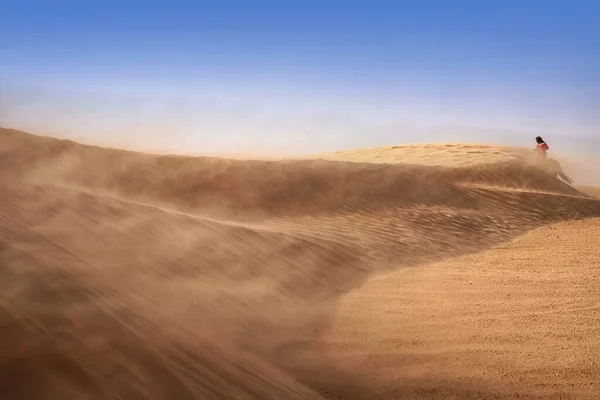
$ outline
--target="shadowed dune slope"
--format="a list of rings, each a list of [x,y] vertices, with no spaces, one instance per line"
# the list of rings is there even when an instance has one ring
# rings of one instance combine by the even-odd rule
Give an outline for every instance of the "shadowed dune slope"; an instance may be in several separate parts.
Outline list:
[[[84,145],[0,129],[0,170],[2,205],[0,209],[0,347],[0,393],[12,399],[114,398],[131,399],[213,398],[234,399],[301,399],[334,397],[350,387],[355,399],[373,393],[356,383],[355,376],[332,356],[324,357],[319,341],[334,321],[340,297],[361,287],[371,275],[476,253],[553,222],[600,216],[600,202],[538,169],[519,157],[488,158],[499,150],[480,146],[476,155],[465,148],[462,162],[459,147],[453,147],[455,164],[436,165],[406,156],[410,163],[401,163],[404,147],[395,148],[395,164],[369,162],[363,151],[357,159],[346,153],[343,160],[308,159],[269,161],[152,155]],[[428,161],[445,155],[447,146],[421,147]]]

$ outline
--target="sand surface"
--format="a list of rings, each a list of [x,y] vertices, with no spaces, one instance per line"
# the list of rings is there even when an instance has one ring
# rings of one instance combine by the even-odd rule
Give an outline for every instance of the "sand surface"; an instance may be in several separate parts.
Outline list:
[[[596,188],[577,188],[536,167],[526,149],[459,144],[385,147],[284,160],[251,160],[154,155],[93,147],[2,129],[0,139],[0,399],[325,399],[495,398],[600,398],[600,202]]]

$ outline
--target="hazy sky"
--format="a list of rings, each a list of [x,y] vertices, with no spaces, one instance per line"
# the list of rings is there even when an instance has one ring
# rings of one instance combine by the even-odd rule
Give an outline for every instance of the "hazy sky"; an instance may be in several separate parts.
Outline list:
[[[403,143],[446,141],[493,142],[532,146],[535,134],[543,135],[553,147],[590,149],[589,143],[600,143],[600,1],[463,0],[367,1],[288,0],[204,1],[4,1],[0,2],[0,125],[100,144],[197,152],[227,151],[308,152]]]

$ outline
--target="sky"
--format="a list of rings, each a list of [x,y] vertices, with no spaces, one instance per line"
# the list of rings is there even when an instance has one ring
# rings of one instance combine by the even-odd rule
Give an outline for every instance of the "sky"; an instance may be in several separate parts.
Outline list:
[[[188,152],[305,153],[410,143],[437,142],[474,142],[534,146],[534,136],[542,135],[554,149],[589,152],[600,145],[600,36],[600,2],[583,0],[561,1],[506,0],[330,1],[326,0],[232,1],[26,1],[4,0],[0,2],[0,126],[103,145]]]

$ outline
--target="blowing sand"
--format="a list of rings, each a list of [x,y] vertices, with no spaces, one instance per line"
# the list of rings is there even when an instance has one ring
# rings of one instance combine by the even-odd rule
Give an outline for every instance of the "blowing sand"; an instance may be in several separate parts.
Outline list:
[[[275,161],[153,155],[100,148],[0,129],[0,399],[278,399],[537,398],[598,398],[600,394],[600,291],[600,203],[593,188],[575,188],[532,166],[525,150],[475,145],[399,146]]]

